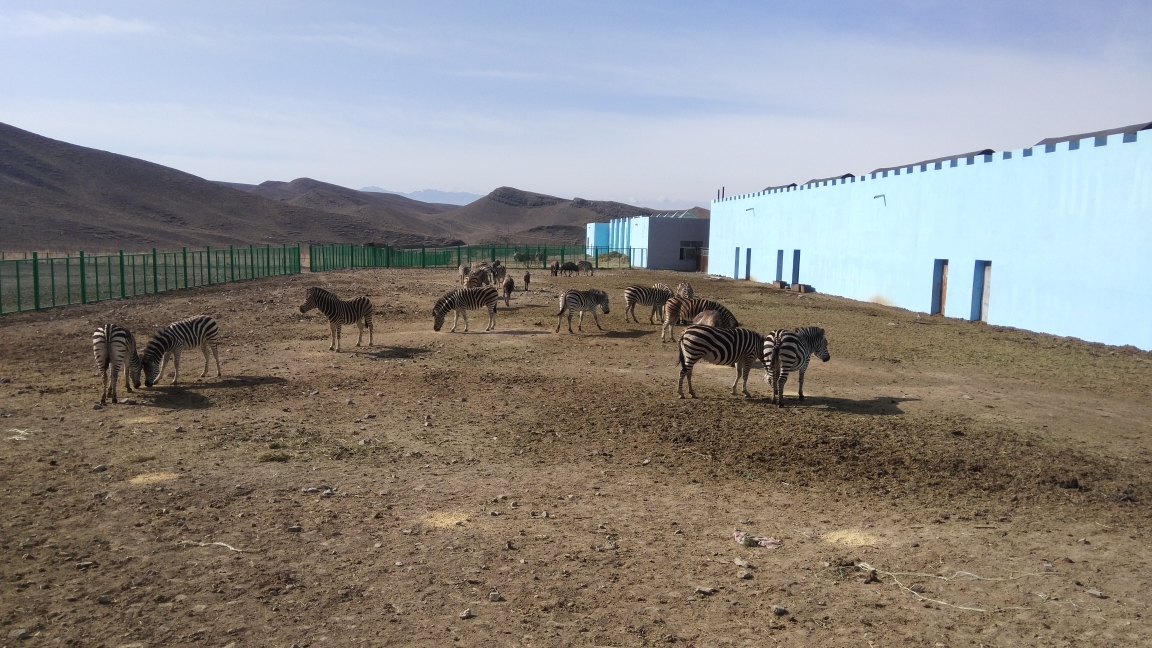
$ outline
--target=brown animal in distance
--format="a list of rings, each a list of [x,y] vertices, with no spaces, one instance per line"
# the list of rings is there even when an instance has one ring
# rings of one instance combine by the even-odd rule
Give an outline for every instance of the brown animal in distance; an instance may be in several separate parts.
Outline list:
[[[514,290],[514,281],[512,277],[509,276],[504,279],[502,286],[505,304],[508,308],[511,294]]]

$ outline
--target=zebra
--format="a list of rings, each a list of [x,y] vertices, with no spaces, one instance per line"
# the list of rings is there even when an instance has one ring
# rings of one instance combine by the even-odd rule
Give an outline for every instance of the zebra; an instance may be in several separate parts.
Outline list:
[[[763,357],[765,364],[766,381],[770,383],[773,391],[772,402],[783,408],[783,391],[789,372],[798,371],[798,400],[804,401],[803,387],[804,378],[811,356],[815,355],[824,362],[831,360],[824,329],[819,327],[803,327],[793,331],[781,329],[773,332],[764,337],[763,348]]]
[[[311,287],[307,290],[305,303],[298,308],[302,314],[316,307],[325,315],[329,323],[332,340],[330,351],[340,352],[341,326],[347,324],[355,324],[359,330],[356,346],[361,346],[363,329],[367,327],[370,337],[369,346],[373,346],[373,304],[365,295],[348,301],[340,300],[334,293],[319,287]]]
[[[114,324],[108,324],[94,331],[92,338],[93,354],[102,379],[102,392],[100,404],[105,405],[109,397],[114,404],[118,402],[116,389],[120,371],[124,370],[125,386],[128,392],[133,392],[133,386],[140,388],[142,363],[134,337],[127,329]],[[109,381],[109,368],[112,374]]]
[[[561,266],[559,261],[553,261],[550,265],[551,276],[556,277],[559,275]]]
[[[578,269],[578,273],[581,274],[587,273],[588,276],[594,276],[594,269],[592,264],[586,260],[582,260],[575,263]]]
[[[676,340],[674,332],[674,325],[679,320],[691,321],[696,315],[705,310],[713,310],[718,312],[723,328],[739,328],[739,323],[733,314],[728,309],[716,302],[705,299],[691,299],[679,296],[673,296],[664,304],[664,322],[662,330],[661,341],[665,342],[665,332],[669,331],[672,341]]]
[[[523,278],[524,286],[524,291],[527,292],[529,288],[529,284],[531,279],[531,273],[528,271],[526,271]]]
[[[450,291],[438,300],[433,308],[434,326],[434,331],[440,331],[444,323],[445,317],[449,311],[454,311],[454,320],[450,333],[455,331],[459,317],[463,315],[465,323],[464,333],[468,331],[468,323],[467,310],[488,309],[489,321],[486,331],[494,330],[496,313],[499,296],[495,287],[489,286],[483,287],[463,288]]]
[[[627,320],[630,314],[634,322],[638,323],[634,310],[637,305],[651,306],[649,322],[652,323],[657,314],[662,312],[665,302],[672,297],[671,291],[658,284],[652,288],[636,285],[627,286],[624,291],[625,307],[625,320]]]
[[[584,312],[590,311],[599,330],[603,330],[598,321],[596,310],[598,305],[605,315],[609,314],[609,295],[601,290],[593,289],[582,291],[568,289],[561,294],[559,298],[560,310],[557,315],[557,323],[556,332],[559,333],[563,315],[567,312],[569,333],[573,333],[571,326],[571,319],[575,313],[579,312],[578,330],[582,331],[582,321]]]
[[[579,273],[579,268],[575,263],[571,262],[564,262],[560,267],[560,273],[565,274],[565,276],[571,276]]]
[[[507,275],[507,268],[498,261],[492,266],[491,271],[492,285],[502,285],[503,282]]]
[[[701,311],[691,322],[691,326],[702,325],[718,328],[726,328],[723,324],[723,319],[719,312],[714,310]]]
[[[685,297],[690,299],[694,298],[694,292],[692,287],[690,283],[686,282],[681,282],[677,287],[675,294],[679,296]]]
[[[194,316],[173,323],[157,332],[148,344],[144,353],[142,361],[145,378],[145,385],[150,388],[154,386],[163,372],[169,357],[174,359],[174,371],[172,385],[178,382],[181,352],[185,349],[199,348],[204,355],[205,366],[200,378],[208,375],[210,348],[217,365],[217,377],[221,377],[221,371],[217,347],[218,327],[216,321],[208,316]]]
[[[707,326],[694,325],[685,329],[680,339],[678,364],[681,368],[677,390],[678,398],[683,399],[683,382],[687,376],[689,393],[692,398],[697,398],[692,385],[692,371],[695,364],[702,360],[718,365],[735,366],[737,376],[731,387],[732,396],[736,394],[736,385],[743,379],[743,393],[746,398],[752,397],[747,388],[748,376],[753,363],[762,356],[765,338],[755,331],[741,328],[724,329]]]
[[[490,270],[486,269],[475,269],[464,279],[463,288],[478,288],[492,283],[492,274]]]
[[[458,271],[459,276],[461,283],[464,283],[467,277],[471,270],[470,264],[460,264]]]
[[[509,306],[509,302],[511,294],[514,290],[514,281],[512,277],[506,277],[503,282],[502,287],[504,295],[504,300],[507,308]]]

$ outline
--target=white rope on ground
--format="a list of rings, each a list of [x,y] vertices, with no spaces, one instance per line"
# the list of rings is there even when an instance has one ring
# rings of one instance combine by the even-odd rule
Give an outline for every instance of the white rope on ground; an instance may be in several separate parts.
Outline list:
[[[900,588],[910,593],[919,600],[933,603],[957,609],[984,613],[1032,609],[1025,606],[998,607],[992,610],[954,604],[924,596],[900,582],[897,576],[910,576],[935,579],[951,582],[957,580],[973,581],[1002,582],[1016,580],[1026,577],[1035,576],[1041,577],[1055,574],[1055,572],[1035,573],[1024,573],[1013,576],[1001,578],[988,578],[964,571],[958,571],[951,577],[932,574],[909,572],[890,572],[879,570],[867,563],[861,561],[856,567],[861,570],[889,577]]]
[[[221,546],[235,552],[245,553],[249,551],[238,549],[222,542],[217,542],[205,543],[185,540],[180,542],[181,545],[192,545],[201,547],[216,546]]]

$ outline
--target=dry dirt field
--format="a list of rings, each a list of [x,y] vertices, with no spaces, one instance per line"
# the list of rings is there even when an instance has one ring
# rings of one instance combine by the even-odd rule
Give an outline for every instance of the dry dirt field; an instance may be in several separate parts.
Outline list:
[[[733,280],[637,271],[554,279],[537,272],[530,293],[518,292],[490,334],[478,314],[469,333],[432,332],[431,304],[455,282],[449,271],[360,270],[264,280],[0,318],[0,646],[633,646],[654,645],[987,646],[1150,645],[1152,477],[1152,355],[1137,351],[941,318],[816,294],[799,296]],[[675,345],[660,343],[658,325],[623,323],[622,287],[687,278],[756,330],[819,324],[827,330],[833,359],[810,367],[806,401],[779,410],[767,404],[762,372],[752,374],[753,400],[728,395],[732,368],[698,367],[698,400],[676,401]],[[198,380],[200,357],[185,354],[182,384],[119,394],[133,402],[94,410],[100,392],[88,341],[97,324],[119,321],[134,330],[141,346],[158,326],[195,313],[219,319],[224,377]],[[369,294],[377,306],[375,346],[358,348],[345,331],[345,353],[332,353],[323,316],[299,314],[305,286],[330,286],[342,295]],[[605,288],[613,295],[612,312],[580,334],[554,333],[557,290],[568,286]],[[735,529],[781,540],[779,548],[745,547],[732,540]]]

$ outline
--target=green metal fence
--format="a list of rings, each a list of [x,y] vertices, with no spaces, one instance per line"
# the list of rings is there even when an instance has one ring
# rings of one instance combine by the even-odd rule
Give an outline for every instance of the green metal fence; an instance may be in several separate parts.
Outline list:
[[[586,260],[598,268],[630,268],[634,266],[646,267],[647,248],[625,248],[591,247],[583,245],[563,246],[515,245],[402,248],[386,246],[312,245],[309,249],[309,266],[312,273],[337,269],[377,267],[453,268],[481,260],[491,262],[499,260],[507,267],[546,268],[554,261],[560,262]]]
[[[0,314],[116,299],[171,290],[239,281],[277,275],[296,274],[301,271],[300,246],[263,246],[233,247],[225,248],[160,252],[154,249],[150,252],[89,255],[82,252],[76,255],[54,256],[32,253],[20,259],[0,258]]]

